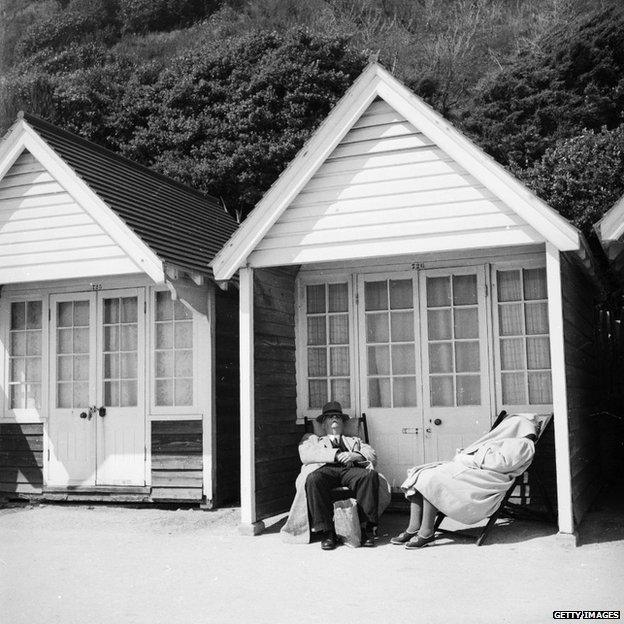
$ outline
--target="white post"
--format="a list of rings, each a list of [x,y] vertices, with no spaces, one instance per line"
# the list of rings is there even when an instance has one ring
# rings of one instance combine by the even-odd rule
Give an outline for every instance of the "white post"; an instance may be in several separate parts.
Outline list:
[[[554,426],[558,511],[558,524],[560,534],[570,535],[575,544],[576,538],[573,515],[572,502],[570,455],[566,377],[564,342],[563,307],[561,273],[560,252],[552,243],[546,242],[546,259],[548,306],[553,394]]]
[[[240,445],[241,489],[240,493],[241,501],[241,523],[238,530],[243,534],[256,535],[264,529],[264,524],[256,521],[255,488],[255,435],[254,400],[254,310],[253,268],[242,268],[239,273],[239,324],[240,386]]]
[[[199,354],[201,374],[199,378],[207,383],[200,383],[199,393],[201,398],[201,403],[204,409],[202,422],[203,440],[203,489],[204,499],[203,508],[212,509],[215,501],[215,493],[217,488],[216,477],[217,450],[216,439],[216,339],[215,326],[216,322],[215,301],[215,284],[209,284],[203,294],[207,299],[207,316],[199,315],[194,311],[194,316],[198,322],[200,335],[207,339],[198,341],[198,345],[206,344],[206,350]]]

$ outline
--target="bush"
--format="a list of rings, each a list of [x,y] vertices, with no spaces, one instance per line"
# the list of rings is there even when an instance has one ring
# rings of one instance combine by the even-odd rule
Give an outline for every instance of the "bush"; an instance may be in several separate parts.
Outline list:
[[[603,129],[599,132],[587,131],[573,138],[560,140],[556,145],[548,149],[541,159],[530,168],[516,172],[525,182],[534,191],[551,206],[587,234],[591,233],[592,226],[624,193],[624,124],[612,130]]]
[[[205,17],[218,8],[219,0],[120,0],[120,16],[123,32],[144,33],[150,31],[167,31],[191,24]]]

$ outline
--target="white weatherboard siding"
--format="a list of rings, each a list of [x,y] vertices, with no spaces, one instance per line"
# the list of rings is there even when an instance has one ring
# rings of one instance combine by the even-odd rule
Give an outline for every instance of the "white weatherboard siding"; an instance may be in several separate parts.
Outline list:
[[[381,99],[376,99],[347,134],[248,257],[250,266],[265,266],[314,262],[329,259],[344,259],[505,245],[524,245],[544,242],[544,238],[429,139]]]
[[[99,275],[138,273],[140,269],[103,229],[29,152],[24,150],[0,182],[0,283],[9,283]]]

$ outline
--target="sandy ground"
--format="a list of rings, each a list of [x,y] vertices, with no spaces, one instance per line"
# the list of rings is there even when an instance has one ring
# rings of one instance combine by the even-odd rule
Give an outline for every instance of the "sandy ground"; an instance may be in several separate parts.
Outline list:
[[[388,544],[388,538],[403,527],[405,516],[397,513],[384,516],[379,544],[376,549],[351,549],[345,546],[331,552],[321,551],[318,543],[299,546],[282,544],[277,533],[280,521],[259,537],[242,537],[237,534],[238,509],[212,511],[73,505],[43,505],[0,509],[0,620],[1,624],[192,623],[385,623],[530,623],[553,622],[553,609],[624,609],[624,506],[593,511],[582,529],[584,544],[574,549],[563,546],[550,525],[516,521],[496,527],[489,544],[479,548],[465,538],[444,538],[420,551],[410,551]]]

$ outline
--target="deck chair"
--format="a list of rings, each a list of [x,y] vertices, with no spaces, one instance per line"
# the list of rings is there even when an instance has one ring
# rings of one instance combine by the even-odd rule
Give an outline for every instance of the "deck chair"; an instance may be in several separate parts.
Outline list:
[[[477,547],[483,545],[489,533],[506,506],[510,505],[509,500],[515,489],[523,484],[524,473],[516,478],[511,484],[500,504],[494,512],[488,519],[488,521],[477,537],[476,542]],[[536,446],[552,418],[552,414],[537,414],[538,424],[537,437]],[[439,531],[450,534],[458,534],[458,531],[453,531],[439,528],[442,522],[446,516],[442,512],[438,512],[434,526],[434,532]],[[536,474],[536,481],[546,504],[550,515],[554,513],[551,507],[542,482]],[[506,411],[502,411],[498,416],[491,429],[492,430],[498,426],[508,415]]]
[[[356,436],[362,439],[365,443],[369,444],[369,439],[368,428],[366,418],[366,414],[362,413],[361,417],[350,418],[345,427],[345,435]],[[313,433],[317,435],[324,435],[324,430],[316,420],[304,417],[304,429],[305,433]],[[332,489],[332,497],[334,501],[347,499],[355,496],[353,492],[345,486],[340,486]]]

